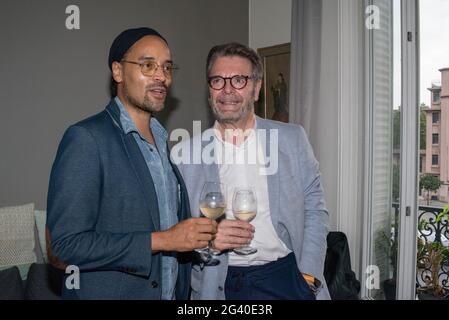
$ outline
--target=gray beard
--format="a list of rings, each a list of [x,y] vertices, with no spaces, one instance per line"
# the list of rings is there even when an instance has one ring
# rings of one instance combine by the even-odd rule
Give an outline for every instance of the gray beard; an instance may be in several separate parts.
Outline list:
[[[232,116],[226,116],[221,113],[219,109],[214,106],[212,108],[213,113],[217,121],[223,123],[235,123],[245,118],[251,113],[254,108],[253,103],[251,106],[251,101],[247,101],[249,102],[245,105],[243,107],[240,111],[240,112]]]
[[[226,116],[220,112],[219,108],[217,107],[215,102],[209,97],[209,104],[211,105],[213,114],[214,114],[215,118],[218,122],[225,123],[235,123],[243,119],[248,117],[250,114],[254,112],[254,104],[255,102],[253,96],[255,95],[252,93],[250,98],[247,102],[246,104],[242,105],[242,107],[238,113],[234,115],[230,116]]]

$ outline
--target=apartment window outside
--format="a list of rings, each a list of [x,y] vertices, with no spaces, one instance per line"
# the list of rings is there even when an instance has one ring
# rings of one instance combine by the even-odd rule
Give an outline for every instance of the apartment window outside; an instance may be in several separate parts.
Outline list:
[[[432,155],[432,165],[437,166],[439,162],[439,156],[437,155]]]
[[[433,94],[433,103],[438,103],[440,100],[440,91],[434,91]]]
[[[433,114],[432,112],[432,123],[437,124],[435,123],[439,123],[440,119],[440,114],[438,112],[434,112]]]
[[[437,132],[436,134],[432,134],[432,144],[434,145],[438,145],[439,143],[439,135]]]
[[[446,159],[449,151],[445,145],[445,140],[449,133],[446,129],[446,118],[445,114],[449,100],[445,97],[448,86],[449,61],[448,57],[449,47],[449,42],[436,40],[443,34],[447,34],[449,27],[449,20],[447,16],[449,9],[449,1],[441,0],[419,0],[419,47],[420,85],[419,104],[425,103],[432,114],[427,116],[432,116],[432,126],[442,128],[430,128],[427,138],[429,143],[432,141],[433,148],[428,148],[426,161],[430,162],[430,170],[424,169],[425,173],[433,175],[429,177],[429,186],[442,180],[447,181],[447,174]],[[433,191],[423,190],[423,196],[419,198],[417,220],[418,231],[417,236],[421,241],[416,250],[417,255],[416,274],[417,295],[420,300],[425,298],[422,294],[425,290],[437,299],[441,299],[449,293],[449,269],[444,257],[449,249],[447,229],[444,225],[448,221],[443,218],[438,219],[448,202],[445,196],[447,187],[443,185]],[[414,1],[404,0],[403,4]]]

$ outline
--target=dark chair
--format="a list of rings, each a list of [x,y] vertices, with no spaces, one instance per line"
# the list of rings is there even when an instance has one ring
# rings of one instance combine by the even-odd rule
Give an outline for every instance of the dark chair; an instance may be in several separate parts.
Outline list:
[[[60,300],[61,298],[62,282],[63,284],[64,271],[56,268],[49,264],[32,264],[29,271],[25,289],[25,299],[30,300]]]
[[[347,238],[345,234],[341,232],[329,232],[327,239],[327,245],[328,245],[325,262],[324,275],[332,300],[359,300],[360,283],[356,278],[355,274],[351,269],[350,253]]]
[[[24,290],[22,281],[19,270],[16,266],[0,271],[0,300],[24,300]]]

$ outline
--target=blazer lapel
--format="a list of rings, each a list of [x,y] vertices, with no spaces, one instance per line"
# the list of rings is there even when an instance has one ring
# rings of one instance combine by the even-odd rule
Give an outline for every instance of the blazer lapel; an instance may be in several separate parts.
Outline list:
[[[270,212],[273,225],[276,229],[279,219],[280,201],[280,190],[279,173],[277,173],[265,176],[267,177],[268,192]],[[264,156],[268,157],[269,159],[271,151],[270,146],[270,128],[264,119],[257,117],[257,129],[263,130],[266,132],[258,135],[258,140],[262,148]],[[278,157],[281,155],[280,150],[278,150]],[[278,142],[278,148],[280,148],[280,144]],[[280,166],[278,166],[278,170],[281,170]],[[278,158],[279,163],[282,162]]]
[[[106,109],[106,110],[111,117],[114,123],[119,126],[123,145],[126,151],[131,164],[135,172],[136,177],[139,182],[147,209],[150,214],[152,220],[156,230],[160,230],[160,216],[157,196],[153,180],[150,171],[149,171],[144,158],[137,143],[131,133],[127,134],[124,134],[120,120],[120,110],[113,99]]]
[[[178,183],[180,190],[180,195],[179,193],[180,198],[179,201],[180,205],[178,211],[178,217],[179,221],[181,221],[191,217],[190,208],[190,204],[188,196],[188,193],[183,179],[176,165],[174,165],[171,161],[171,159],[169,159],[172,168],[178,182]]]
[[[219,171],[219,169],[216,161],[215,160],[211,162],[213,163],[209,165],[208,165],[203,161],[201,161],[202,166],[202,170],[205,174],[206,179],[204,180],[207,181],[216,182],[220,182]],[[201,152],[211,143],[215,143],[215,136],[213,136],[211,140],[207,141],[202,139],[201,141],[202,149],[201,147]],[[215,159],[215,148],[212,148],[210,156],[214,159]]]

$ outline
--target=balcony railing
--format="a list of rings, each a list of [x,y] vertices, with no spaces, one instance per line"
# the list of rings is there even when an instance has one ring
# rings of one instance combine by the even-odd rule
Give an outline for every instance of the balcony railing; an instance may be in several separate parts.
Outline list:
[[[449,292],[449,222],[447,216],[439,219],[438,216],[443,212],[442,208],[427,206],[419,206],[418,217],[418,239],[421,239],[421,246],[426,243],[429,244],[439,244],[446,249],[441,261],[437,272],[438,276],[438,282],[447,295]],[[420,249],[418,245],[417,268],[416,285],[418,290],[423,288],[432,278],[432,267],[435,268],[435,265],[432,266],[432,261],[429,261],[429,257],[420,256]],[[392,204],[395,211],[395,217],[398,217],[399,213],[399,204]]]
[[[438,282],[447,295],[449,292],[449,256],[448,252],[449,242],[449,220],[445,217],[438,219],[438,216],[443,212],[443,208],[438,208],[426,206],[419,206],[418,223],[418,234],[419,238],[424,240],[425,243],[437,243],[441,244],[440,249],[442,253],[441,260],[437,273],[438,275]],[[418,288],[422,287],[425,283],[430,281],[432,276],[432,268],[436,268],[432,264],[428,257],[420,260],[419,253],[419,247],[418,245],[417,270],[417,286]],[[442,252],[441,248],[445,248]]]

